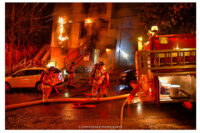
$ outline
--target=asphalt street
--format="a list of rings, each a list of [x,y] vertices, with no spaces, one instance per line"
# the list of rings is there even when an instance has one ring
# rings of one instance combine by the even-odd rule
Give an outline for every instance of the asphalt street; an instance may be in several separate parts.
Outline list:
[[[116,129],[116,130],[120,129],[120,122],[121,108],[123,103],[125,99],[90,104],[91,106],[77,108],[73,106],[73,103],[59,103],[43,104],[24,107],[6,111],[5,114],[5,129],[62,129],[83,129],[81,130],[100,129],[98,130],[106,129],[111,130]],[[191,111],[183,107],[182,103],[161,103],[159,107],[157,104],[149,103],[142,103],[138,102],[125,106],[124,110],[123,117],[122,129],[196,129],[196,107],[194,102]],[[6,93],[5,105],[8,105],[36,100],[41,99],[42,95],[40,92],[24,91],[25,90],[8,93]],[[83,87],[79,87],[71,89],[63,90],[61,94],[52,93],[51,98],[86,97],[89,95],[91,90]],[[123,91],[119,93],[120,86],[112,92],[118,94],[128,93],[128,91]],[[110,91],[109,93],[111,96],[112,94]]]

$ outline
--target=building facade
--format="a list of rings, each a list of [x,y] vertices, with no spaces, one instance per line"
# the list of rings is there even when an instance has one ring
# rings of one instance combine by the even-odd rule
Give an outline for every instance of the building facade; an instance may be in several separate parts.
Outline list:
[[[73,61],[75,62],[79,57],[83,59],[80,63],[89,65],[89,64],[93,65],[94,63],[98,62],[100,57],[102,53],[102,48],[106,43],[107,34],[110,28],[111,13],[112,7],[112,3],[56,3],[54,10],[52,34],[51,49],[51,57],[50,62],[57,67],[61,69],[65,67]],[[81,56],[85,51],[89,52],[82,57]]]

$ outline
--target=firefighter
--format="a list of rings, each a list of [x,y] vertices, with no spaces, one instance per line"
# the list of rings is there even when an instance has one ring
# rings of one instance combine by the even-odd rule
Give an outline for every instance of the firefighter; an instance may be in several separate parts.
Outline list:
[[[102,97],[106,97],[106,89],[109,84],[109,74],[106,72],[102,73],[104,74],[103,78],[104,77],[102,84],[100,86],[101,94],[104,96]]]
[[[74,84],[75,68],[75,63],[73,61],[71,65],[69,68],[69,75],[70,73],[69,79],[69,83],[68,81],[69,85],[69,86],[73,86]]]
[[[54,69],[55,68],[51,67],[46,71],[48,72],[43,73],[41,78],[42,86],[43,95],[42,99],[44,102],[46,98],[47,100],[50,95],[52,90],[52,89],[54,86]]]
[[[104,63],[102,62],[100,62],[98,66],[98,67],[95,72],[93,81],[92,86],[92,93],[90,97],[97,97],[95,96],[99,97],[99,95],[98,90],[103,81],[105,77],[104,71],[103,67],[104,69]]]

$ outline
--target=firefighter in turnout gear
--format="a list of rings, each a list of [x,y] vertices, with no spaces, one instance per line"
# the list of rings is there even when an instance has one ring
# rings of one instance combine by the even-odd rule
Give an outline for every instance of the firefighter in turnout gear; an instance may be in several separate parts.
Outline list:
[[[99,66],[99,64],[97,62],[93,67],[91,73],[89,85],[91,89],[92,87],[93,82],[95,75],[95,73]]]
[[[46,98],[47,100],[50,95],[52,90],[52,89],[54,86],[54,69],[55,68],[51,67],[46,71],[48,72],[43,73],[41,77],[41,82],[42,82],[41,86],[42,84],[42,89],[43,95],[42,99],[44,102]]]
[[[107,82],[108,81],[104,82],[104,81],[106,77],[104,69],[104,64],[105,63],[101,62],[98,64],[98,68],[96,68],[94,75],[94,77],[92,85],[92,92],[91,97],[97,97],[95,96],[99,97],[99,89],[101,89],[101,93],[102,91],[105,97],[106,95],[106,86],[105,87],[103,83],[104,83],[106,84]],[[104,88],[101,88],[102,87]]]
[[[106,72],[104,72],[104,78],[102,84],[100,86],[101,94],[103,94],[103,97],[106,97],[106,89],[109,84],[109,74]]]

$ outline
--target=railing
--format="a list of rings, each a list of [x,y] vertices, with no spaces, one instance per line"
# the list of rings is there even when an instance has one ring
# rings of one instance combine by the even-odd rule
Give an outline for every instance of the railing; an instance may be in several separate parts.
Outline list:
[[[187,74],[195,74],[196,72],[196,49],[194,48],[189,48],[187,49],[182,49],[162,50],[155,50],[147,51],[141,50],[143,51],[138,51],[136,56],[137,58],[138,70],[139,74],[147,74],[149,69],[150,70],[155,74],[153,75],[168,75]]]
[[[16,71],[21,69],[30,67],[35,66],[42,66],[47,65],[48,61],[49,63],[50,58],[49,58],[50,56],[49,45],[44,45],[43,47],[34,58],[27,61],[27,59],[25,58],[23,59],[15,65],[13,66],[12,71],[13,72],[7,71],[6,70],[6,75],[8,75]]]
[[[24,65],[26,62],[26,58],[22,60],[14,66],[13,67],[13,71],[15,71],[19,69],[24,66]]]
[[[45,44],[37,54],[34,58],[34,60],[41,60],[44,56],[50,49],[50,45],[46,44]]]
[[[73,62],[77,63],[76,64],[86,55],[87,55],[90,50],[90,47],[85,45],[83,45],[78,48],[72,51],[70,55],[69,53],[68,57],[67,55],[64,61],[65,66],[63,67],[65,68],[69,67],[72,63]]]
[[[148,57],[148,68],[151,69],[174,68],[172,67],[177,68],[181,67],[184,68],[193,67],[195,66],[196,68],[196,49],[194,48],[182,49],[164,50],[157,50],[147,51]]]
[[[70,59],[70,61],[68,58],[67,64],[66,62],[65,68],[71,65],[73,61],[74,62],[77,64],[85,55],[87,55],[90,49],[88,49],[90,48],[86,49],[82,52],[76,56]]]
[[[46,65],[49,60],[44,60],[46,61],[40,60],[31,59],[27,61],[26,58],[22,60],[21,60],[18,64],[13,67],[13,71],[11,72],[14,72],[21,69],[26,68],[28,68],[34,66],[39,66],[40,67]]]

